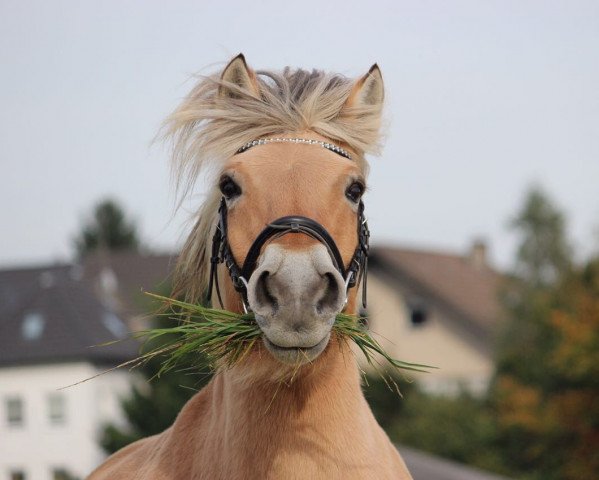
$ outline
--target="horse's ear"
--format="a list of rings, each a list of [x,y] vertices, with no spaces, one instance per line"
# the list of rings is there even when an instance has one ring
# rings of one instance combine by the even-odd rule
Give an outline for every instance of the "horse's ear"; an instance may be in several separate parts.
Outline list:
[[[374,107],[382,107],[384,98],[384,86],[381,72],[377,64],[374,64],[370,69],[367,74],[360,78],[354,85],[346,102],[346,106],[351,107],[369,106]]]
[[[244,55],[241,53],[230,61],[221,74],[221,84],[219,87],[219,96],[225,98],[242,98],[247,95],[258,96],[259,90],[256,76],[252,70],[247,66]]]

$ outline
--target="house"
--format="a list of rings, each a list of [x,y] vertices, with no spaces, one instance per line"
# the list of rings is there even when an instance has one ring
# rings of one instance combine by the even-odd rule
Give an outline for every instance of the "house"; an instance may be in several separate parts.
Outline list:
[[[501,308],[498,301],[498,293],[503,277],[491,267],[487,258],[486,246],[481,242],[475,242],[469,251],[463,254],[397,247],[373,246],[369,261],[368,296],[368,319],[370,329],[391,354],[399,359],[436,366],[437,370],[425,375],[415,375],[421,386],[429,392],[454,395],[463,387],[475,394],[482,394],[486,389],[494,368],[494,348],[497,331],[501,324]],[[133,252],[123,251],[109,253],[99,252],[86,257],[81,266],[83,279],[98,298],[125,319],[133,330],[147,327],[147,314],[154,306],[142,291],[147,290],[162,293],[168,293],[168,282],[175,263],[174,255],[146,255]]]
[[[168,293],[167,283],[175,261],[171,255],[147,255],[131,252],[99,252],[85,258],[81,263],[0,271],[0,480],[60,480],[84,477],[106,457],[97,442],[105,423],[124,424],[119,400],[130,392],[131,373],[125,369],[109,371],[88,382],[61,389],[99,374],[136,356],[140,345],[132,341],[123,341],[99,348],[93,346],[125,338],[131,330],[147,326],[148,312],[153,308],[143,290]],[[493,369],[493,349],[495,332],[500,323],[500,308],[495,296],[502,277],[487,264],[484,246],[477,243],[468,255],[460,255],[392,247],[376,247],[371,250],[368,284],[368,320],[371,331],[392,355],[399,359],[438,366],[439,370],[416,378],[424,388],[435,393],[455,393],[462,385],[477,394],[485,390]]]
[[[130,391],[131,374],[126,370],[109,371],[91,381],[69,387],[135,357],[139,346],[132,339],[99,348],[93,346],[125,338],[130,333],[125,323],[114,310],[99,300],[84,279],[82,266],[60,265],[40,268],[0,271],[0,480],[61,480],[85,477],[105,456],[98,444],[98,435],[105,422],[123,423],[119,399]]]
[[[462,387],[474,394],[483,394],[486,390],[494,370],[494,349],[497,332],[501,325],[501,309],[498,296],[503,277],[488,264],[485,245],[477,241],[466,255],[393,247],[373,247],[369,260],[368,297],[368,321],[370,330],[391,355],[398,359],[438,367],[430,373],[413,375],[422,388],[431,393],[456,394]]]

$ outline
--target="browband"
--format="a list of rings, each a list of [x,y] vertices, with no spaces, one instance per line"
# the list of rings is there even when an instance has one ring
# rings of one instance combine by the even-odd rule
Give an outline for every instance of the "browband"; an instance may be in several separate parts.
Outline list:
[[[273,143],[293,143],[300,144],[317,145],[327,149],[347,159],[352,160],[352,157],[350,153],[344,149],[332,143],[318,140],[299,138],[275,137],[277,138],[267,138],[254,140],[247,143],[237,150],[236,154],[242,153],[257,145],[263,145]]]

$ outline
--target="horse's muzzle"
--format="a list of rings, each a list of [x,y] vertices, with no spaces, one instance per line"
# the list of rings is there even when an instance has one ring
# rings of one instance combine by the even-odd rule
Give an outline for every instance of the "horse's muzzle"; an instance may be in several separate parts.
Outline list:
[[[302,250],[290,251],[277,244],[270,244],[264,250],[248,284],[248,300],[257,322],[264,334],[264,342],[268,350],[278,359],[287,363],[304,363],[313,360],[326,348],[335,318],[344,306],[346,298],[345,284],[342,276],[335,267],[325,246],[318,244]]]

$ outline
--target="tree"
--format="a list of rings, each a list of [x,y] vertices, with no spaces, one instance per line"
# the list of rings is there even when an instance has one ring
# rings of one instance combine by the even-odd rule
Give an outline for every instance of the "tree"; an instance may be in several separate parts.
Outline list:
[[[189,359],[188,363],[180,366],[178,370],[168,372],[156,378],[161,366],[161,359],[155,358],[139,368],[146,383],[132,385],[131,395],[120,403],[128,423],[127,427],[123,428],[110,424],[105,426],[100,443],[103,449],[110,454],[137,440],[162,432],[173,423],[177,415],[187,401],[211,379],[211,373],[198,370],[197,364],[203,364],[198,360]],[[159,316],[154,323],[156,328],[171,326],[174,320]],[[147,349],[157,348],[161,344],[173,343],[174,338],[164,338],[160,344],[155,343],[146,346]]]
[[[529,356],[523,351],[518,360],[529,364],[527,369],[543,373],[542,377],[536,374],[527,376],[505,368],[499,369],[495,389],[495,398],[504,457],[510,460],[516,471],[527,478],[568,480],[594,478],[599,468],[599,406],[597,399],[599,388],[599,257],[567,276],[550,297],[552,307],[545,318],[543,327],[548,333],[537,338],[535,344],[528,344],[527,352],[537,352]]]
[[[508,326],[501,344],[492,394],[493,406],[497,414],[498,445],[506,465],[521,478],[551,480],[592,478],[599,467],[599,459],[596,453],[599,449],[599,407],[596,400],[599,383],[599,261],[595,260],[580,268],[573,266],[565,233],[563,216],[540,190],[532,190],[513,225],[520,237],[516,268],[505,295]]]
[[[534,188],[528,195],[520,211],[511,223],[519,238],[515,266],[502,293],[507,327],[499,343],[495,376],[487,398],[479,399],[463,394],[456,398],[434,397],[412,387],[398,407],[398,401],[384,385],[370,382],[374,394],[367,396],[376,415],[393,440],[436,454],[516,478],[531,480],[574,480],[595,478],[599,467],[599,302],[599,256],[578,267],[572,260],[564,216],[542,191]]]
[[[533,188],[529,193],[519,213],[512,221],[511,226],[519,237],[519,242],[514,270],[503,289],[502,298],[505,312],[507,316],[507,326],[499,343],[499,353],[497,361],[497,373],[514,375],[527,382],[542,382],[547,378],[545,366],[542,361],[552,343],[553,331],[548,321],[554,300],[553,295],[556,288],[571,269],[571,251],[565,233],[565,223],[563,214],[556,208],[546,194],[538,188]]]
[[[571,267],[571,250],[566,239],[564,215],[557,209],[547,195],[538,187],[534,187],[529,191],[523,207],[520,212],[511,222],[511,226],[520,236],[520,243],[517,253],[516,273],[520,279],[535,288],[543,287],[556,282]]]
[[[75,239],[75,246],[79,256],[83,256],[95,250],[105,249],[104,250],[138,249],[140,243],[138,237],[136,226],[132,221],[126,219],[125,213],[123,209],[116,201],[110,199],[106,199],[99,202],[94,208],[92,216],[83,226],[79,234]]]

